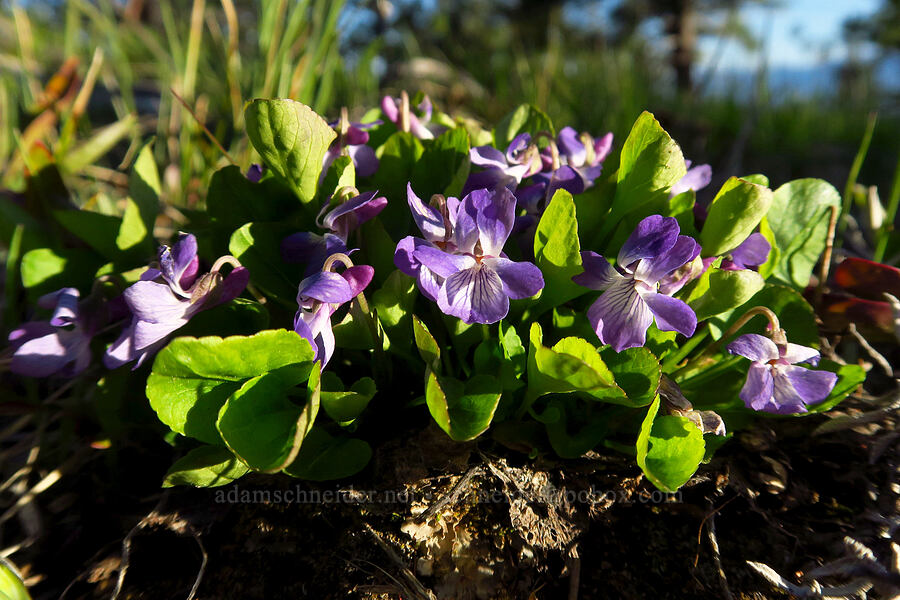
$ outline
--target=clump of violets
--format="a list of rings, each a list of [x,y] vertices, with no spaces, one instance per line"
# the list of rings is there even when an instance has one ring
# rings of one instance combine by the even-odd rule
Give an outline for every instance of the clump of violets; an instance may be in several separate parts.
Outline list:
[[[316,224],[327,232],[322,235],[310,232],[301,232],[289,235],[281,243],[281,254],[284,261],[290,263],[307,263],[306,276],[321,269],[327,257],[337,253],[349,253],[347,244],[351,232],[367,221],[378,215],[387,206],[387,198],[377,195],[377,190],[360,194],[355,188],[343,188],[336,193],[338,204],[326,203],[316,217]]]
[[[216,261],[209,273],[199,275],[199,262],[196,237],[182,233],[173,247],[161,246],[158,253],[159,268],[150,268],[142,275],[140,280],[125,290],[123,297],[132,315],[132,321],[105,353],[103,360],[105,367],[112,369],[133,361],[136,369],[148,356],[161,349],[169,335],[186,324],[197,313],[234,299],[246,288],[250,274],[234,257],[225,256]],[[226,264],[232,265],[231,273],[223,277],[219,270]]]
[[[476,166],[483,167],[482,171],[470,174],[463,191],[465,193],[478,189],[486,188],[491,189],[501,184],[514,190],[523,179],[538,173],[544,168],[538,147],[532,143],[531,135],[527,133],[521,133],[512,140],[504,153],[490,145],[471,148],[469,153],[471,163]]]
[[[294,321],[294,329],[297,334],[309,341],[315,353],[315,360],[320,361],[323,367],[328,363],[335,349],[335,340],[331,322],[331,317],[342,304],[349,302],[361,293],[371,281],[375,270],[369,265],[354,265],[346,255],[338,253],[328,258],[322,270],[302,280],[298,287],[297,303],[298,309]],[[330,269],[338,262],[342,262],[347,268],[339,274]]]
[[[402,272],[415,277],[423,294],[434,300],[445,314],[456,316],[467,323],[496,323],[508,314],[510,299],[520,299],[534,296],[544,287],[543,275],[535,265],[527,262],[513,262],[501,251],[514,226],[516,199],[506,187],[490,190],[482,189],[471,192],[462,201],[452,198],[435,197],[437,207],[426,206],[408,186],[408,200],[414,219],[425,238],[409,236],[398,242],[394,258],[395,264]]]
[[[380,124],[381,120],[363,124],[349,121],[347,109],[342,108],[340,120],[329,124],[337,132],[337,137],[324,156],[321,178],[324,178],[330,166],[334,160],[343,154],[349,156],[353,163],[356,175],[360,177],[367,177],[375,173],[379,164],[374,149],[367,145],[370,136],[366,130]]]
[[[620,250],[614,267],[602,255],[587,251],[581,253],[584,272],[571,278],[580,285],[603,292],[588,310],[587,317],[602,343],[610,345],[618,352],[628,348],[644,346],[646,333],[655,318],[657,327],[663,331],[676,331],[687,336],[693,335],[697,322],[696,315],[687,304],[661,291],[659,282],[699,256],[701,247],[691,237],[681,235],[676,218],[653,215],[642,220]]]
[[[778,414],[792,414],[808,412],[806,406],[818,403],[826,399],[834,387],[838,378],[836,374],[828,371],[815,371],[798,365],[804,363],[816,365],[820,358],[819,352],[812,348],[787,342],[782,330],[777,330],[776,335],[777,341],[758,334],[744,334],[728,345],[727,349],[731,354],[740,355],[752,361],[746,381],[740,393],[740,397],[748,408]]]
[[[44,377],[56,374],[68,377],[73,377],[86,369],[91,360],[90,342],[101,324],[97,311],[92,311],[80,301],[80,292],[74,288],[64,288],[41,297],[37,301],[39,307],[53,311],[49,321],[32,321],[24,323],[9,334],[9,341],[14,351],[10,364],[10,371],[21,375],[33,377]]]
[[[599,138],[595,139],[586,132],[579,134],[574,128],[566,126],[557,134],[557,145],[561,163],[575,170],[582,179],[586,188],[592,186],[595,179],[601,174],[604,161],[611,151],[614,135],[610,132]]]

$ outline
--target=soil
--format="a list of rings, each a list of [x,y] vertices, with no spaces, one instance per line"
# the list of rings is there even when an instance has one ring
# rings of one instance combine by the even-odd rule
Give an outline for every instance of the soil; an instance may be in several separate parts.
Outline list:
[[[748,561],[763,562],[793,584],[810,586],[801,576],[825,564],[835,573],[817,579],[824,586],[867,578],[876,586],[868,596],[886,598],[900,590],[899,574],[890,574],[891,542],[897,542],[900,505],[897,406],[893,397],[854,396],[826,416],[764,421],[738,434],[675,495],[662,494],[643,478],[631,459],[592,453],[576,461],[530,460],[487,441],[454,444],[432,424],[378,446],[369,469],[341,484],[310,484],[283,476],[248,476],[231,485],[215,489],[156,488],[173,457],[171,448],[157,440],[137,440],[113,453],[98,449],[77,451],[61,466],[62,478],[3,524],[3,546],[26,542],[11,557],[28,581],[34,598],[208,599],[231,598],[522,598],[788,598],[748,565]],[[872,549],[873,559],[848,558],[847,535]]]

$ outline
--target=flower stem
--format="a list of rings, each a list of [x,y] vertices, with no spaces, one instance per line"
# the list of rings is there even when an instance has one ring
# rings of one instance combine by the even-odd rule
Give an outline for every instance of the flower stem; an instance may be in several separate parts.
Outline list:
[[[722,343],[730,338],[751,319],[757,315],[763,315],[769,322],[769,335],[777,345],[786,343],[786,335],[780,324],[777,315],[769,308],[762,306],[757,306],[750,309],[745,313],[718,339],[714,341],[699,354],[671,375],[674,378],[693,369],[706,358],[718,351]]]

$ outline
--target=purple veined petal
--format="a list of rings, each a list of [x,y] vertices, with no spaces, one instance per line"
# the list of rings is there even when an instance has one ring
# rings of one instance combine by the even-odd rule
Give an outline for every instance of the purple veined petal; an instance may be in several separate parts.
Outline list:
[[[471,148],[469,152],[470,160],[473,165],[488,168],[492,167],[504,170],[507,166],[506,156],[500,151],[491,146],[487,145]]]
[[[795,412],[806,412],[804,405],[816,404],[826,399],[836,384],[838,378],[836,374],[828,371],[816,371],[796,366],[778,366],[774,378],[774,395],[777,403],[788,410],[788,414]],[[792,410],[798,406],[803,410]]]
[[[688,337],[692,336],[696,328],[697,320],[695,313],[687,304],[678,299],[658,293],[646,293],[640,295],[647,305],[655,318],[657,326],[661,331],[676,331]]]
[[[572,280],[579,285],[596,290],[605,290],[618,281],[624,279],[604,257],[592,251],[582,251],[581,253],[583,272],[572,277]]]
[[[755,362],[749,367],[747,378],[739,396],[744,402],[747,407],[757,411],[766,410],[771,403],[773,396],[774,383],[772,374],[767,366]]]
[[[248,269],[244,267],[234,267],[231,271],[221,282],[216,305],[227,303],[243,293],[249,281],[250,274]],[[203,309],[212,307],[204,305]]]
[[[185,314],[191,306],[190,301],[175,295],[171,290],[170,286],[152,281],[139,281],[125,290],[123,294],[128,305],[132,312],[139,320],[154,323],[164,323],[177,321],[184,318]]]
[[[692,261],[700,254],[701,248],[693,239],[687,236],[678,236],[677,241],[671,249],[664,253],[655,257],[642,259],[635,268],[634,275],[635,279],[642,281],[650,285],[654,285],[670,273]]]
[[[577,171],[584,181],[585,188],[593,185],[594,181],[602,174],[603,168],[602,162],[596,165],[578,168]]]
[[[461,254],[453,254],[445,252],[432,246],[421,245],[413,253],[415,258],[423,265],[427,267],[438,276],[446,278],[462,270],[468,269],[472,267],[476,264],[476,260],[472,256]]]
[[[189,316],[180,319],[164,322],[156,323],[140,320],[135,321],[133,331],[133,337],[134,349],[137,354],[144,351],[162,341],[174,332],[185,325],[189,320]]]
[[[84,371],[90,364],[92,360],[92,354],[90,348],[90,338],[84,335],[83,338],[77,345],[70,346],[70,355],[73,360],[63,368],[60,374],[67,377],[73,377]]]
[[[639,222],[636,228],[621,248],[617,258],[617,264],[623,268],[627,268],[634,262],[638,260],[657,257],[671,249],[677,241],[680,229],[676,219],[672,217],[665,217],[658,215],[651,215]]]
[[[368,285],[371,281],[374,275],[374,269],[368,265],[356,265],[346,269],[340,274],[347,282],[351,291],[352,297],[358,296]]]
[[[516,178],[510,175],[504,170],[496,168],[492,168],[475,173],[470,173],[463,188],[462,193],[464,197],[475,191],[481,189],[494,189],[501,186],[509,188],[515,188],[517,184]]]
[[[347,240],[350,232],[382,211],[387,203],[387,199],[383,197],[375,197],[378,191],[371,191],[359,195],[344,202],[325,214],[320,226],[331,230],[345,241]]]
[[[323,367],[328,363],[333,355],[335,348],[335,339],[331,323],[330,318],[326,318],[316,337],[316,344],[321,353],[316,356],[321,357],[321,363]]]
[[[342,304],[354,298],[349,282],[339,274],[328,271],[321,271],[304,279],[299,283],[297,301],[302,306],[310,298],[320,302]]]
[[[133,339],[134,331],[132,323],[122,331],[119,337],[107,348],[102,360],[105,367],[110,370],[115,369],[135,359],[135,353]]]
[[[347,145],[352,146],[357,146],[366,144],[369,140],[369,134],[358,126],[353,124],[351,124],[348,129],[345,140]]]
[[[407,200],[415,222],[427,241],[443,241],[446,232],[443,218],[439,211],[430,206],[426,205],[414,192],[409,182],[407,185]]]
[[[495,271],[501,280],[503,293],[511,299],[517,299],[530,298],[539,292],[545,286],[541,270],[534,264],[527,262],[515,262],[505,258],[486,258],[481,262],[484,266]]]
[[[671,296],[678,292],[688,283],[701,276],[718,257],[710,257],[706,259],[695,257],[692,261],[671,272],[658,281],[659,285],[658,289],[659,293]]]
[[[453,274],[445,280],[439,291],[437,302],[440,309],[446,314],[456,316],[466,323],[479,323],[488,324],[497,322],[507,315],[509,307],[509,298],[503,291],[503,286],[498,273],[480,264]]]
[[[9,367],[11,371],[17,374],[32,377],[46,377],[59,371],[74,358],[69,353],[69,349],[63,344],[59,334],[55,332],[47,335],[29,340],[21,345],[13,355]]]
[[[707,164],[699,165],[690,169],[690,162],[686,161],[687,172],[679,181],[674,184],[670,190],[670,198],[689,190],[697,191],[706,187],[711,182],[712,172],[711,166]]]
[[[395,249],[394,258],[394,264],[400,271],[407,275],[416,277],[421,265],[414,255],[415,249],[421,245],[431,245],[426,241],[413,236],[408,236],[399,241]]]
[[[790,364],[804,363],[808,363],[813,365],[817,365],[820,359],[820,353],[815,349],[797,344],[787,342],[786,346],[779,346],[780,358]]]
[[[476,219],[483,256],[499,256],[505,243],[509,236],[514,224],[516,204],[515,196],[505,186],[490,192],[483,190],[472,192],[467,198],[471,198],[476,207]]]
[[[612,132],[609,132],[594,142],[594,151],[595,155],[594,164],[602,163],[611,151],[613,142],[613,136]]]
[[[251,164],[246,174],[246,178],[253,183],[258,183],[261,179],[263,175],[264,171],[262,165],[258,164]]]
[[[508,146],[506,152],[506,156],[508,163],[519,163],[518,154],[526,149],[531,144],[531,137],[529,133],[521,133],[515,136]]]
[[[771,245],[767,239],[760,233],[757,232],[752,234],[736,248],[729,253],[733,262],[741,268],[753,267],[757,267],[765,263],[768,259],[769,254],[771,250]]]
[[[381,109],[387,119],[396,124],[399,122],[399,109],[393,97],[387,96],[383,96],[381,103]]]
[[[63,288],[55,292],[40,297],[37,302],[38,306],[54,310],[53,314],[50,320],[50,324],[55,327],[62,327],[74,324],[78,316],[78,305],[80,294],[76,288]]]
[[[176,293],[190,297],[186,291],[193,283],[197,273],[199,264],[197,253],[197,241],[193,234],[180,233],[178,239],[172,247],[162,246],[159,252],[159,262],[162,275]]]
[[[739,355],[749,359],[754,362],[765,363],[779,358],[779,351],[777,346],[770,338],[757,334],[744,334],[730,343],[727,347],[729,353]]]
[[[162,276],[161,271],[152,267],[149,267],[140,275],[139,280],[142,281],[151,281],[156,279]]]
[[[456,248],[459,252],[472,254],[479,239],[478,218],[479,211],[476,205],[476,201],[491,196],[491,192],[487,190],[474,190],[462,200],[455,213],[455,222],[453,228],[453,241]]]
[[[585,163],[587,151],[584,145],[579,139],[577,131],[571,127],[567,126],[560,130],[557,137],[557,141],[560,152],[566,156],[569,167],[581,167]]]
[[[312,312],[300,310],[296,313],[294,321],[294,331],[301,337],[309,342],[314,352],[314,360],[318,360],[320,351],[316,342],[315,337],[306,319],[312,320]]]
[[[564,165],[552,173],[548,185],[546,194],[547,198],[552,198],[556,191],[560,189],[564,189],[574,195],[582,193],[585,188],[585,183],[583,178],[576,170],[569,166]]]
[[[445,279],[437,275],[425,266],[420,266],[416,276],[417,280],[417,286],[421,293],[427,298],[432,301],[437,302],[438,295],[441,287]]]
[[[155,343],[147,346],[136,352],[135,357],[135,363],[132,368],[132,371],[136,370],[141,367],[147,358],[153,356],[165,346],[167,342],[167,338],[164,338]]]
[[[56,333],[56,328],[45,321],[32,321],[24,323],[9,333],[8,339],[11,348],[15,350],[27,341]]]
[[[609,287],[591,306],[587,313],[588,319],[602,343],[611,345],[617,353],[628,348],[643,346],[646,340],[646,332],[653,320],[652,312],[634,288],[631,280],[622,278]]]
[[[355,168],[357,177],[367,177],[372,175],[378,170],[379,162],[374,150],[370,146],[359,144],[361,145],[353,145],[348,147],[348,153],[353,161]]]

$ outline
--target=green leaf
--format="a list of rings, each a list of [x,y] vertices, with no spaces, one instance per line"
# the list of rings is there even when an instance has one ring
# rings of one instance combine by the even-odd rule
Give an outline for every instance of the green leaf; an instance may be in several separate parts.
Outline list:
[[[622,148],[615,195],[610,213],[604,222],[599,235],[600,239],[605,239],[615,228],[624,215],[640,209],[646,205],[666,197],[670,188],[686,174],[685,162],[680,147],[665,131],[651,113],[644,111],[634,125]]]
[[[776,284],[765,284],[767,285],[744,304],[733,311],[722,322],[714,323],[710,321],[711,326],[716,324],[718,331],[713,332],[716,339],[744,314],[753,307],[760,306],[768,307],[778,316],[781,326],[786,330],[789,341],[812,347],[819,347],[819,337],[813,308],[797,290]],[[742,327],[740,333],[753,333],[764,334],[767,323],[765,318],[757,316]]]
[[[648,348],[628,348],[621,352],[615,352],[611,347],[607,346],[600,353],[602,358],[613,374],[617,385],[624,390],[630,402],[629,405],[637,407],[650,404],[656,395],[658,390],[661,373],[661,367],[658,359]]]
[[[155,243],[153,233],[155,222],[160,210],[160,202],[161,184],[153,152],[153,141],[146,144],[138,154],[129,177],[129,196],[126,200],[126,207],[116,241],[118,248],[124,251],[134,249],[136,253],[148,254],[153,252]]]
[[[685,417],[671,416],[657,416],[660,400],[658,395],[651,405],[643,422],[636,446],[637,452],[637,462],[649,480],[661,491],[672,493],[685,484],[696,471],[705,453],[705,443],[701,431]]]
[[[448,196],[458,197],[461,192],[470,171],[469,151],[470,147],[469,136],[464,128],[458,127],[446,131],[433,140],[416,163],[412,173],[412,184],[415,190],[428,190]]]
[[[725,182],[717,194],[709,208],[709,212],[699,239],[704,257],[721,255],[739,246],[753,231],[768,211],[773,202],[773,193],[766,187],[732,177]]]
[[[752,174],[750,175],[741,176],[740,179],[755,184],[767,187],[769,186],[769,181],[768,177],[762,174]]]
[[[629,403],[623,390],[616,385],[613,374],[605,364],[596,349],[584,339],[572,337],[564,338],[551,349],[542,345],[542,331],[539,323],[532,323],[530,334],[530,344],[527,367],[528,377],[528,396],[533,399],[549,393],[579,392],[595,399],[617,403]]]
[[[281,302],[286,306],[295,307],[295,300],[299,283],[303,278],[301,265],[286,264],[281,258],[280,247],[281,241],[293,230],[281,224],[273,223],[247,223],[232,234],[229,246],[230,253],[251,273],[251,281],[265,292]]]
[[[388,277],[383,286],[372,294],[372,304],[382,325],[387,332],[391,345],[406,346],[411,346],[412,342],[410,321],[412,310],[417,294],[415,280],[398,270],[394,270]]]
[[[21,577],[4,559],[0,563],[0,599],[5,600],[31,600],[31,597]]]
[[[825,247],[831,208],[840,206],[841,200],[840,195],[834,187],[821,179],[802,179],[785,183],[774,192],[772,205],[765,219],[774,236],[777,246],[781,252],[780,261],[775,268],[773,276],[802,290],[808,285],[812,272]]]
[[[94,274],[104,260],[91,250],[81,248],[53,250],[49,248],[38,248],[27,252],[22,256],[20,270],[22,283],[29,293],[29,299],[66,287],[75,287],[81,290],[89,290],[94,278]]]
[[[324,428],[316,426],[312,428],[307,435],[296,459],[284,472],[298,478],[315,481],[327,481],[348,477],[361,471],[370,461],[372,454],[371,446],[363,440],[342,436],[333,437]]]
[[[530,133],[532,137],[541,132],[547,132],[552,138],[556,135],[551,121],[547,114],[539,108],[530,104],[522,104],[504,117],[494,130],[495,147],[504,153],[512,140],[521,133]]]
[[[547,436],[554,451],[562,458],[574,459],[583,455],[592,449],[612,432],[619,423],[618,415],[607,407],[588,402],[569,396],[557,396],[550,398],[545,409],[537,418],[546,426]],[[614,412],[628,409],[615,408]]]
[[[179,336],[201,337],[216,335],[221,337],[230,336],[249,336],[269,328],[269,314],[265,305],[245,298],[236,298],[231,301],[197,313],[190,319],[189,323],[179,330]]]
[[[287,181],[302,202],[307,203],[314,200],[325,154],[333,140],[337,137],[335,131],[322,118],[306,105],[289,99],[254,99],[245,106],[246,130],[254,147],[267,165]]]
[[[736,308],[745,303],[764,287],[765,281],[758,273],[748,270],[739,270],[735,271],[710,268],[708,280],[709,286],[708,290],[689,304],[697,316],[698,321],[702,321],[708,318]]]
[[[497,378],[482,374],[476,375],[464,383],[450,377],[438,377],[434,372],[429,370],[425,397],[430,413],[439,426],[455,441],[466,441],[474,439],[486,431],[492,420],[502,393],[502,386]]]
[[[166,488],[178,485],[190,485],[196,487],[216,487],[228,484],[239,478],[248,472],[249,468],[227,449],[220,446],[203,446],[190,450],[186,455],[175,462],[166,473],[162,487]]]
[[[207,211],[215,229],[215,237],[216,249],[224,252],[228,247],[229,238],[234,231],[247,223],[282,222],[289,218],[292,213],[296,212],[298,206],[294,193],[275,177],[268,177],[257,183],[251,182],[237,166],[227,166],[213,173],[207,194]]]
[[[222,444],[216,425],[219,410],[228,398],[241,387],[246,380],[277,370],[293,370],[300,381],[311,371],[314,353],[309,343],[294,332],[282,329],[263,331],[249,337],[236,336],[232,337],[176,338],[156,356],[151,373],[147,381],[146,392],[152,407],[160,420],[175,432],[212,444]]]
[[[431,370],[440,373],[440,348],[434,338],[430,333],[425,325],[416,315],[412,315],[413,333],[415,342],[422,359]]]
[[[338,190],[345,187],[356,187],[356,176],[355,169],[352,158],[349,156],[341,155],[336,158],[329,167],[319,189],[319,206],[323,205],[331,199]]]
[[[406,199],[407,195],[407,182],[411,181],[416,164],[423,155],[424,149],[420,141],[409,133],[398,131],[391,135],[383,145],[375,151],[379,161],[379,167],[373,177],[373,187],[390,200],[380,214],[380,220],[393,239],[397,240],[408,234],[412,219]],[[427,204],[433,193],[442,193],[442,189],[413,189]]]
[[[287,398],[287,390],[304,380],[300,372],[271,372],[253,378],[243,384],[240,389],[232,394],[220,409],[216,426],[227,447],[252,469],[267,472],[279,471],[292,463],[296,457],[305,436],[314,422],[319,406],[319,369],[316,365],[309,379],[310,387],[309,400],[302,409]]]
[[[368,377],[363,377],[354,383],[349,390],[322,391],[320,401],[322,407],[331,419],[341,424],[347,424],[357,418],[363,411],[376,393],[375,381]]]
[[[506,362],[511,366],[514,373],[517,377],[526,371],[527,365],[527,352],[514,326],[501,321],[499,325],[500,338],[499,340]]]
[[[120,254],[117,239],[123,219],[87,210],[58,210],[53,212],[53,216],[60,225],[91,247],[104,257],[112,261],[116,260]]]
[[[588,291],[571,280],[572,276],[582,272],[575,203],[571,194],[565,190],[560,189],[554,195],[538,224],[534,239],[535,262],[542,272],[544,279],[544,287],[537,305],[529,312],[534,317],[552,307],[557,306]]]

